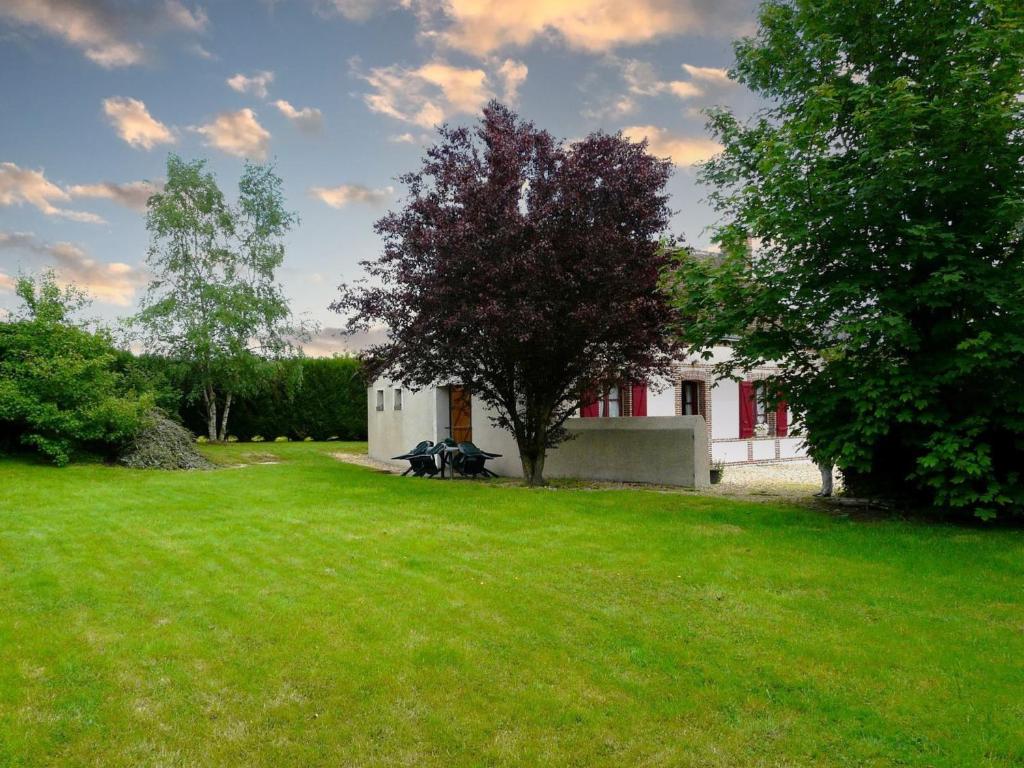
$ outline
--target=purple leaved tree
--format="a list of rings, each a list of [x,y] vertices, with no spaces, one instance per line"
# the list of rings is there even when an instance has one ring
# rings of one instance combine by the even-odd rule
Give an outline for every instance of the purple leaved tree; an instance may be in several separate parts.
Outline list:
[[[415,387],[452,383],[464,385],[493,411],[495,424],[510,431],[518,444],[525,480],[531,485],[542,485],[546,451],[567,437],[564,424],[587,393],[604,384],[636,381],[667,372],[674,350],[674,312],[658,278],[668,260],[665,236],[670,215],[665,190],[671,163],[650,156],[645,143],[632,143],[621,136],[596,133],[571,144],[562,143],[497,102],[488,104],[476,129],[442,127],[440,142],[428,150],[420,171],[399,178],[409,191],[404,206],[375,223],[385,243],[380,257],[362,263],[368,278],[345,286],[331,308],[347,316],[350,332],[382,325],[388,329],[388,341],[365,352],[369,371]]]

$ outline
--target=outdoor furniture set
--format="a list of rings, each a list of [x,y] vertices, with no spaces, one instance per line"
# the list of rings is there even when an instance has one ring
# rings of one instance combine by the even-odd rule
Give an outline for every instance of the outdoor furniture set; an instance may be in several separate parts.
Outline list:
[[[444,480],[446,467],[449,478],[453,478],[456,472],[462,477],[498,477],[495,473],[485,467],[488,460],[501,457],[501,454],[485,452],[471,442],[456,442],[449,438],[435,444],[431,441],[422,441],[407,453],[394,457],[393,460],[409,460],[410,466],[402,475],[412,474],[417,477],[430,477],[439,476]]]

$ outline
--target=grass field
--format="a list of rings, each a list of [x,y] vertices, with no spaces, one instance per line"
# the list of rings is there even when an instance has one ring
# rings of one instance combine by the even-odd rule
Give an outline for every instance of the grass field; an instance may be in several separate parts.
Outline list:
[[[362,448],[334,443],[218,446],[207,453],[231,467],[203,473],[140,472],[89,464],[60,469],[15,460],[0,461],[0,766],[439,766],[560,765],[653,766],[842,765],[1017,766],[1024,764],[1024,532],[893,522],[850,521],[805,508],[638,491],[533,490],[482,483],[405,479],[338,462],[327,452]]]

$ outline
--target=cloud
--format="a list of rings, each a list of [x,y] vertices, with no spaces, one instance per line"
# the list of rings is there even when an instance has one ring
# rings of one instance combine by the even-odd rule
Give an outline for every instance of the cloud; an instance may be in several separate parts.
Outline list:
[[[439,39],[442,44],[482,57],[509,46],[524,47],[538,40],[554,38],[572,48],[593,52],[606,52],[621,46],[643,44],[662,38],[687,34],[737,36],[748,31],[752,14],[747,0],[719,0],[713,3],[706,0],[584,0],[452,0],[442,3],[431,0],[406,0],[406,4],[416,8],[427,35]]]
[[[217,55],[213,53],[199,43],[193,43],[188,49],[192,54],[199,58],[210,61],[218,59]]]
[[[318,133],[322,128],[323,121],[321,112],[318,108],[309,107],[297,109],[286,100],[278,100],[273,103],[280,112],[292,122],[301,130],[307,133]]]
[[[381,2],[381,0],[318,0],[317,7],[322,14],[337,13],[352,21],[364,21],[371,17],[375,12],[385,6],[394,7],[401,3],[395,2]]]
[[[506,59],[497,70],[497,74],[503,85],[502,99],[507,103],[514,104],[518,101],[519,89],[526,79],[528,74],[528,68],[525,63],[511,59]]]
[[[137,290],[148,281],[145,272],[125,263],[115,262],[106,263],[96,261],[88,256],[84,250],[78,246],[68,242],[46,243],[30,233],[0,231],[0,251],[18,251],[29,254],[49,266],[54,267],[62,284],[73,283],[85,290],[99,301],[120,306],[130,306]]]
[[[251,93],[261,98],[266,98],[268,94],[268,86],[274,81],[274,73],[270,71],[263,71],[255,73],[251,76],[246,76],[240,73],[228,78],[226,82],[232,89],[240,93]]]
[[[623,78],[631,94],[642,96],[653,96],[668,93],[682,99],[694,98],[703,95],[704,91],[700,86],[688,81],[663,81],[658,78],[651,64],[633,59],[628,59],[621,62]]]
[[[267,153],[271,134],[260,125],[253,110],[246,108],[233,112],[221,113],[210,123],[192,129],[205,136],[207,145],[239,157],[249,157],[259,160],[265,160]]]
[[[692,79],[706,82],[718,86],[732,86],[736,83],[729,78],[727,70],[723,68],[703,67],[683,63],[682,67]]]
[[[41,30],[82,51],[88,59],[105,68],[125,67],[144,63],[147,51],[139,39],[170,29],[194,33],[203,31],[207,24],[207,16],[201,9],[191,10],[178,0],[167,0],[163,3],[118,3],[111,0],[0,0],[0,17],[18,25]]]
[[[335,187],[312,187],[309,191],[310,195],[333,208],[339,209],[351,203],[362,203],[376,206],[384,204],[390,200],[394,192],[394,188],[389,186],[382,189],[375,189],[357,184],[343,184]]]
[[[646,138],[649,145],[649,151],[654,155],[660,157],[670,157],[675,164],[681,166],[690,166],[708,159],[722,150],[722,146],[713,140],[702,137],[686,137],[673,135],[664,129],[655,126],[648,125],[644,126],[631,126],[622,129],[622,133],[632,141],[639,142]]]
[[[396,65],[371,69],[368,74],[360,75],[373,89],[372,93],[364,94],[363,99],[371,111],[426,128],[430,128],[444,121],[450,115],[459,113],[472,114],[478,113],[493,94],[489,87],[487,73],[481,68],[460,68],[435,60],[412,70]]]
[[[73,185],[66,190],[72,197],[95,198],[111,200],[132,210],[142,212],[146,210],[149,197],[159,192],[164,187],[162,183],[155,184],[147,181],[138,181],[123,183],[105,181],[99,183],[84,185]]]
[[[175,143],[175,137],[167,126],[151,116],[145,104],[140,100],[124,97],[112,97],[104,100],[103,104],[104,112],[120,137],[131,146],[149,150],[158,144]]]
[[[208,25],[208,17],[204,9],[199,7],[192,11],[178,0],[166,0],[165,9],[168,20],[176,26],[184,30],[195,32],[204,32]]]
[[[6,206],[27,204],[32,205],[47,216],[57,216],[80,222],[93,223],[105,223],[103,219],[95,214],[58,207],[55,203],[69,201],[71,196],[62,188],[46,179],[42,170],[23,169],[11,162],[2,162],[0,166],[0,206]]]

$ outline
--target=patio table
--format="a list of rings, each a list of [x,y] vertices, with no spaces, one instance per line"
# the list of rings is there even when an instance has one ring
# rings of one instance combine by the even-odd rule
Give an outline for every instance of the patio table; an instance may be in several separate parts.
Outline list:
[[[437,452],[440,457],[440,479],[445,479],[445,466],[449,467],[449,479],[454,479],[454,467],[453,463],[455,454],[461,453],[461,449],[457,446],[441,445]]]

